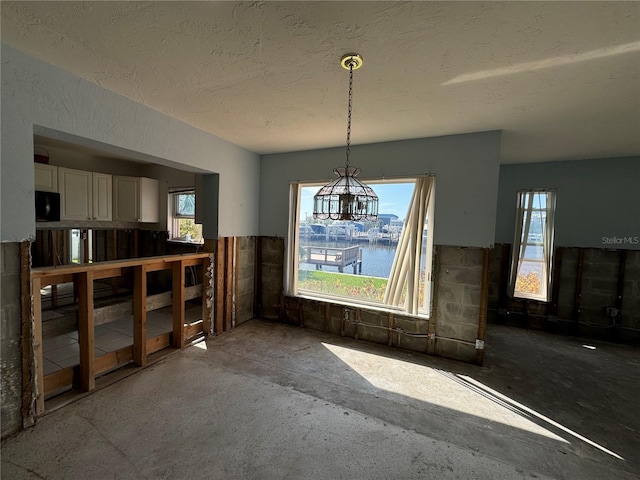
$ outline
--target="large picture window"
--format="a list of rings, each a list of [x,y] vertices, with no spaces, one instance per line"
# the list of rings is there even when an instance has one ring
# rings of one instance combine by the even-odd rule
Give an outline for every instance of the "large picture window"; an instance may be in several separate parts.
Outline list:
[[[434,178],[430,176],[383,182],[367,181],[374,189],[379,198],[379,214],[377,222],[313,220],[313,198],[321,184],[294,184],[291,189],[290,230],[288,246],[287,288],[290,294],[316,297],[350,303],[381,307],[414,315],[429,316],[431,309]]]
[[[510,296],[539,300],[545,302],[549,301],[550,293],[554,230],[555,198],[555,192],[549,191],[522,191],[517,194],[516,228],[512,256],[510,282]]]

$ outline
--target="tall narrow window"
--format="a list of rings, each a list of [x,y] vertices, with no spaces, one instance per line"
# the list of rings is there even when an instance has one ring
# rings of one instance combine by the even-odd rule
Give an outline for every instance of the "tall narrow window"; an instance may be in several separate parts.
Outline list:
[[[288,256],[288,291],[295,295],[300,294],[356,304],[370,305],[415,315],[429,316],[431,306],[432,278],[433,203],[434,177],[419,177],[411,179],[379,182],[366,181],[375,186],[380,205],[378,221],[317,221],[311,216],[313,196],[320,186],[314,184],[293,184],[291,194],[291,214]]]
[[[202,243],[202,225],[195,223],[195,194],[194,190],[185,190],[183,191],[175,191],[169,194],[169,219],[170,239],[175,240],[189,242]]]
[[[518,195],[516,218],[516,228],[512,255],[510,283],[509,287],[511,296],[539,300],[545,302],[549,301],[550,293],[554,230],[555,198],[555,191],[520,191]]]

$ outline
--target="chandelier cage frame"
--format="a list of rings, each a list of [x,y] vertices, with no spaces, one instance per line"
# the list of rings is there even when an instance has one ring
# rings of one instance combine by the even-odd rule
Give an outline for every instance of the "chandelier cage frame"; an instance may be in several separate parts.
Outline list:
[[[346,158],[345,167],[336,167],[333,171],[337,178],[321,188],[314,197],[313,218],[323,220],[362,221],[376,221],[378,217],[378,208],[379,200],[373,189],[356,178],[361,171],[360,168],[350,166],[350,144],[352,109],[353,81],[353,71],[361,67],[363,63],[362,57],[357,54],[347,54],[342,57],[340,62],[342,67],[349,70],[348,114],[347,123]]]

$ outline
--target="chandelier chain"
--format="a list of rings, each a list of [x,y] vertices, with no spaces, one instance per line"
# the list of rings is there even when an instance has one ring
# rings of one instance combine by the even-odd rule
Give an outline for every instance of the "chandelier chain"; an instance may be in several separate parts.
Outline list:
[[[350,153],[350,139],[351,129],[352,107],[352,102],[353,80],[353,61],[351,61],[349,71],[349,81],[348,104],[348,115],[347,130],[346,153],[346,167],[349,167],[350,163],[349,159]]]

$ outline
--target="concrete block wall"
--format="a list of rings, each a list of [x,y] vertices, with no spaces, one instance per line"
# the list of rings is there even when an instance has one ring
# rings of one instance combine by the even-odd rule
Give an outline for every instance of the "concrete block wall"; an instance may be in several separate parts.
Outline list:
[[[333,334],[424,353],[430,353],[428,337],[429,329],[429,321],[388,312],[305,298],[286,296],[284,304],[284,321],[289,324]]]
[[[0,329],[1,333],[0,356],[1,400],[1,412],[0,416],[2,437],[19,430],[22,424],[21,410],[22,380],[21,341],[20,264],[20,243],[0,243],[1,259],[0,263],[1,285],[1,318]]]
[[[619,266],[621,258],[621,252],[616,250],[588,249],[584,251],[583,264],[582,289],[580,315],[580,322],[599,327],[605,327],[613,324],[612,319],[605,314],[605,307],[616,305]]]
[[[552,272],[552,282],[559,282],[559,290],[557,308],[557,318],[568,320],[572,319],[574,314],[574,310],[576,287],[576,277],[578,266],[579,250],[574,248],[564,248],[562,251],[562,258],[560,264],[560,274],[558,275],[556,271]]]
[[[261,237],[259,241],[261,258],[260,299],[262,318],[275,319],[298,326],[415,351],[432,354],[474,363],[478,359],[475,344],[478,333],[481,299],[481,287],[483,263],[483,248],[438,247],[436,258],[438,273],[435,283],[434,300],[437,304],[431,319],[424,319],[376,309],[296,297],[283,297],[284,242],[281,238]]]
[[[238,264],[236,270],[238,290],[236,293],[236,325],[240,324],[254,318],[255,278],[256,237],[238,237],[236,245]]]
[[[481,301],[481,293],[483,266],[483,249],[441,246],[437,249],[436,262],[436,289],[434,295],[436,311],[436,346],[435,351],[437,355],[471,362],[475,360],[477,355],[475,345],[478,335]]]
[[[257,240],[259,241],[258,250],[260,258],[260,276],[258,298],[258,306],[260,317],[267,319],[280,319],[283,315],[281,302],[282,303],[284,288],[283,281],[284,269],[285,247],[284,239],[280,237],[261,237]]]
[[[621,327],[634,328],[633,333],[638,334],[635,330],[640,330],[640,252],[636,251],[628,251],[626,256],[625,269],[624,294],[622,305],[622,313],[620,323]]]
[[[509,258],[510,254],[510,245],[499,244],[494,246],[490,251],[488,280],[489,284],[488,295],[488,311],[487,313],[489,321],[495,321],[496,320],[503,294],[500,288],[500,283],[503,267],[504,258]]]
[[[489,319],[498,323],[610,341],[640,345],[640,252],[636,250],[622,250],[568,247],[556,250],[559,260],[559,270],[552,271],[552,281],[556,283],[558,301],[542,302],[506,297],[507,279],[502,272],[497,270],[503,250],[497,245],[490,253],[490,292],[499,292],[491,296]],[[606,307],[619,307],[618,290],[620,267],[624,258],[624,285],[620,316],[614,319],[606,314]],[[582,255],[582,274],[579,282],[579,264]],[[577,304],[576,293],[577,288],[581,292]]]

